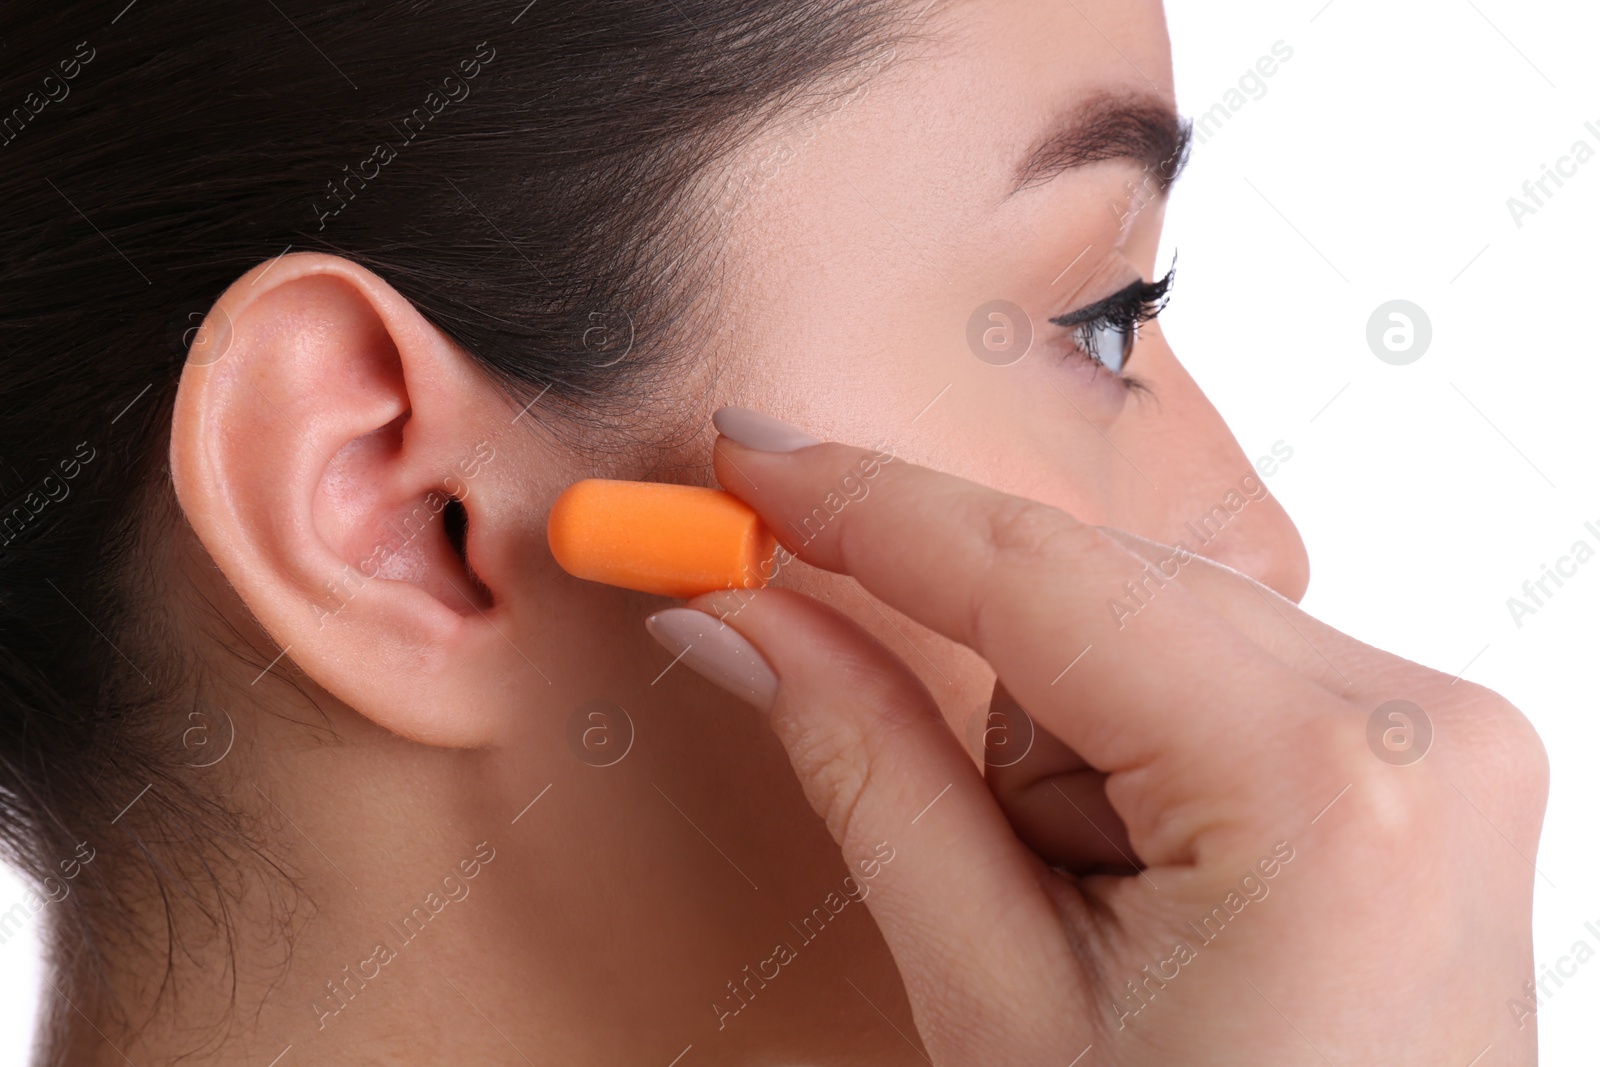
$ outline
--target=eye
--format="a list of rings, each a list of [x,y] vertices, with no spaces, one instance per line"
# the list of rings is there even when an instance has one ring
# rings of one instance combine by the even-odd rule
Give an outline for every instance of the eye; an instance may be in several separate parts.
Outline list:
[[[1120,373],[1132,351],[1137,337],[1137,322],[1102,317],[1079,325],[1073,331],[1073,341],[1082,352],[1115,373]]]
[[[1175,278],[1175,264],[1165,277],[1155,282],[1136,281],[1123,289],[1082,309],[1048,320],[1069,330],[1073,346],[1084,356],[1095,361],[1114,373],[1122,374],[1136,344],[1139,324],[1156,318],[1165,307]]]

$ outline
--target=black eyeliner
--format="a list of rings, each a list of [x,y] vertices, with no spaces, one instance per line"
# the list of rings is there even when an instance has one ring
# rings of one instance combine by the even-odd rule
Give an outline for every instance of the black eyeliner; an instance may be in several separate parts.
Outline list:
[[[1120,290],[1081,309],[1049,319],[1052,324],[1064,327],[1070,327],[1107,320],[1114,322],[1140,322],[1152,320],[1164,309],[1175,277],[1175,264],[1161,280],[1153,282],[1137,280]]]

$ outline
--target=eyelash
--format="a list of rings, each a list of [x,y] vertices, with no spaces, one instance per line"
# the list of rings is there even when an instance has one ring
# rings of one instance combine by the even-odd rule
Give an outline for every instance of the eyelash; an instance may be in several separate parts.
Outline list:
[[[1138,281],[1084,308],[1050,319],[1051,323],[1071,330],[1072,343],[1079,353],[1115,374],[1122,375],[1136,342],[1138,325],[1155,319],[1167,306],[1175,278],[1175,264],[1163,278],[1154,282]],[[1114,329],[1124,334],[1121,352],[1102,354],[1098,331]]]

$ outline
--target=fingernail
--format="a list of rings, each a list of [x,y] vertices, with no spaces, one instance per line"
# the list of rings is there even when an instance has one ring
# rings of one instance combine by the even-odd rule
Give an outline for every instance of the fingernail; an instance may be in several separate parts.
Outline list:
[[[745,637],[713,616],[689,608],[672,608],[653,613],[645,621],[647,631],[683,664],[715,684],[749,702],[764,712],[769,710],[776,696],[778,680],[770,666]]]
[[[822,443],[821,439],[773,417],[750,409],[730,406],[718,409],[713,415],[713,423],[718,432],[739,444],[755,450],[773,452],[787,452]]]

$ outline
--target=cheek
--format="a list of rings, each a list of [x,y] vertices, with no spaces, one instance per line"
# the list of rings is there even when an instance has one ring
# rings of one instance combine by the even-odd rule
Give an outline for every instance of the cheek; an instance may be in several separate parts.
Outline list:
[[[996,370],[995,380],[957,397],[953,389],[939,404],[948,404],[939,421],[900,454],[907,460],[950,473],[1006,493],[1047,503],[1089,523],[1103,524],[1116,512],[1126,476],[1137,477],[1117,450],[1127,450],[1122,413],[1137,404],[1115,380],[1090,383],[1096,388],[1106,385],[1116,391],[1099,403],[1071,380],[1082,372],[1061,366],[1061,357],[1049,352],[1032,354],[1021,365]]]

